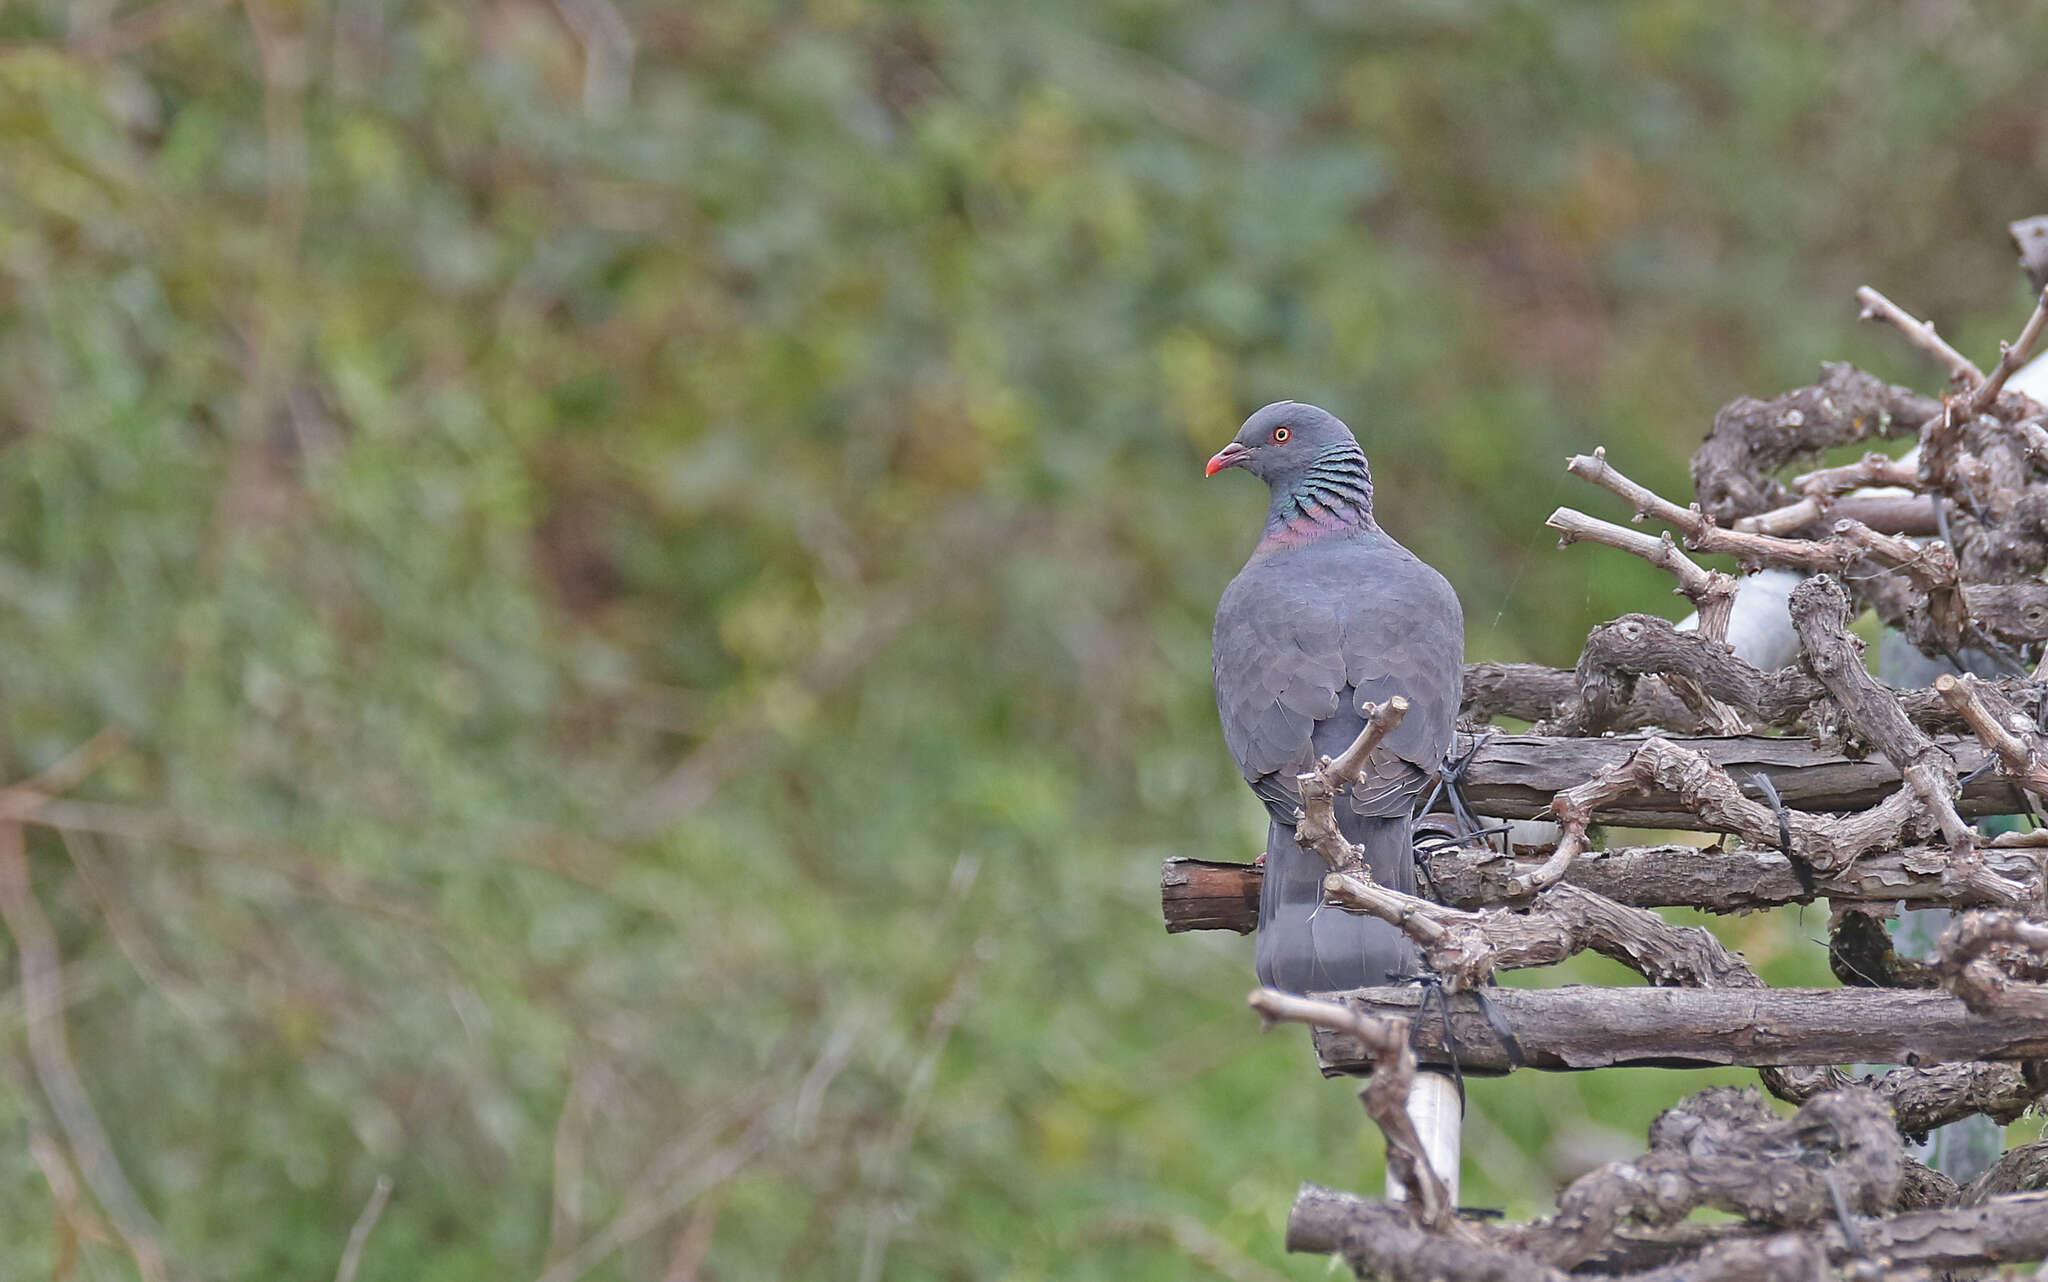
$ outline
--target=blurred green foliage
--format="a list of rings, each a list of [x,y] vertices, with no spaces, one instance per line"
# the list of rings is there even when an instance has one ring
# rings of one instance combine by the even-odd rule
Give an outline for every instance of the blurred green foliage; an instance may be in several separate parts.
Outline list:
[[[1323,1263],[1282,1257],[1278,1232],[1298,1180],[1370,1187],[1377,1157],[1348,1090],[1315,1080],[1299,1037],[1254,1032],[1245,940],[1162,936],[1155,879],[1162,854],[1252,855],[1262,823],[1215,734],[1207,678],[1208,611],[1249,544],[1264,499],[1238,477],[1202,484],[1200,460],[1267,399],[1318,400],[1357,427],[1377,468],[1384,522],[1461,587],[1476,657],[1569,662],[1587,626],[1628,608],[1677,608],[1657,575],[1595,547],[1555,552],[1539,523],[1571,490],[1559,461],[1596,443],[1668,493],[1717,405],[1806,381],[1824,356],[1931,383],[1887,335],[1856,332],[1851,289],[1870,280],[1986,358],[2026,309],[2001,226],[2041,210],[2048,11],[2027,4],[1326,4],[619,4],[631,58],[605,57],[606,3],[13,3],[0,16],[0,733],[9,778],[39,770],[109,724],[131,745],[30,840],[36,894],[60,933],[71,1056],[181,1278],[326,1277],[380,1172],[396,1190],[362,1257],[362,1279],[663,1278],[1321,1277]],[[1529,1214],[1578,1169],[1639,1145],[1643,1123],[1699,1076],[1642,1072],[1475,1083],[1466,1200]],[[0,1096],[0,1228],[9,1276],[129,1276],[89,1192],[70,1197],[14,986],[0,1005],[13,1088]],[[1717,923],[1778,981],[1825,982],[1811,922],[1781,915]]]

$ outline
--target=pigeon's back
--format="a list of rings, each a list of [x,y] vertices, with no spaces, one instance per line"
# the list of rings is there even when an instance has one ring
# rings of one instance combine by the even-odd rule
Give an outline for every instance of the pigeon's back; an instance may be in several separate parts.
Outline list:
[[[1364,848],[1375,878],[1396,890],[1414,892],[1411,812],[1416,796],[1449,752],[1462,688],[1463,622],[1455,592],[1442,576],[1376,527],[1256,552],[1220,600],[1213,639],[1215,689],[1226,742],[1270,818],[1257,954],[1260,982],[1292,991],[1319,991],[1377,985],[1413,969],[1413,952],[1398,930],[1383,921],[1321,906],[1322,858],[1294,841],[1299,772],[1349,745],[1366,723],[1359,706],[1402,695],[1410,702],[1407,716],[1374,753],[1363,776],[1337,804],[1338,823],[1348,840]]]

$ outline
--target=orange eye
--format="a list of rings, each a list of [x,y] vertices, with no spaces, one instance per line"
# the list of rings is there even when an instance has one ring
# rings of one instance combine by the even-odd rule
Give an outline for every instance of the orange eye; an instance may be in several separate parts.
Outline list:
[[[1276,443],[1282,443],[1289,439],[1291,432],[1289,428],[1285,426],[1277,427],[1273,430],[1271,439]]]

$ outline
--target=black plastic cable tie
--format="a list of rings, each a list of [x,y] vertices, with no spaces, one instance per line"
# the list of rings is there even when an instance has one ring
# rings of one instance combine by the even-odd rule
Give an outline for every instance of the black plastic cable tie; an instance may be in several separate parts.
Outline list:
[[[1478,839],[1511,831],[1512,823],[1504,823],[1478,829],[1456,837],[1446,836],[1439,839],[1418,844],[1418,849],[1421,853],[1433,855],[1446,850],[1464,846]]]
[[[1421,857],[1414,860],[1414,865],[1418,878],[1419,886],[1428,900],[1440,904],[1445,902],[1430,865],[1430,855],[1450,844],[1456,844],[1447,841],[1441,844],[1424,847],[1420,852]]]
[[[1451,806],[1454,817],[1468,830],[1477,830],[1483,827],[1464,798],[1459,783],[1479,753],[1500,731],[1490,730],[1475,739],[1473,745],[1460,757],[1447,759],[1439,775],[1438,782]]]
[[[1426,815],[1431,813],[1439,797],[1443,794],[1444,784],[1443,774],[1440,770],[1427,796],[1419,807],[1415,808],[1414,813],[1418,815]]]
[[[1759,771],[1753,773],[1751,778],[1773,810],[1778,826],[1778,849],[1786,858],[1805,895],[1810,896],[1816,892],[1816,881],[1810,864],[1792,850],[1788,810],[1773,782],[1766,773]]]
[[[1451,1074],[1459,1097],[1461,1119],[1466,1111],[1466,1094],[1461,1061],[1453,1033],[1450,1009],[1441,978],[1434,974],[1423,972],[1407,977],[1407,982],[1418,984],[1422,989],[1417,1010],[1419,1015],[1427,1011],[1434,1000],[1443,1025],[1445,1049],[1450,1060]]]
[[[1966,787],[1987,773],[1997,768],[1999,762],[1996,757],[1992,756],[1976,769],[1961,777],[1959,781],[1959,787]]]
[[[1525,1067],[1526,1057],[1505,1015],[1490,999],[1482,987],[1470,990],[1476,1005],[1493,1031],[1508,1059],[1511,1070]]]

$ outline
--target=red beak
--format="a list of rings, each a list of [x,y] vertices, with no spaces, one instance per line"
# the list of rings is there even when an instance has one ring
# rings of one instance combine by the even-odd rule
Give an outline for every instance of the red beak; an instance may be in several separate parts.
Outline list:
[[[1205,469],[1205,476],[1212,476],[1226,468],[1243,464],[1250,456],[1251,451],[1246,447],[1233,441],[1213,456],[1208,462]]]

